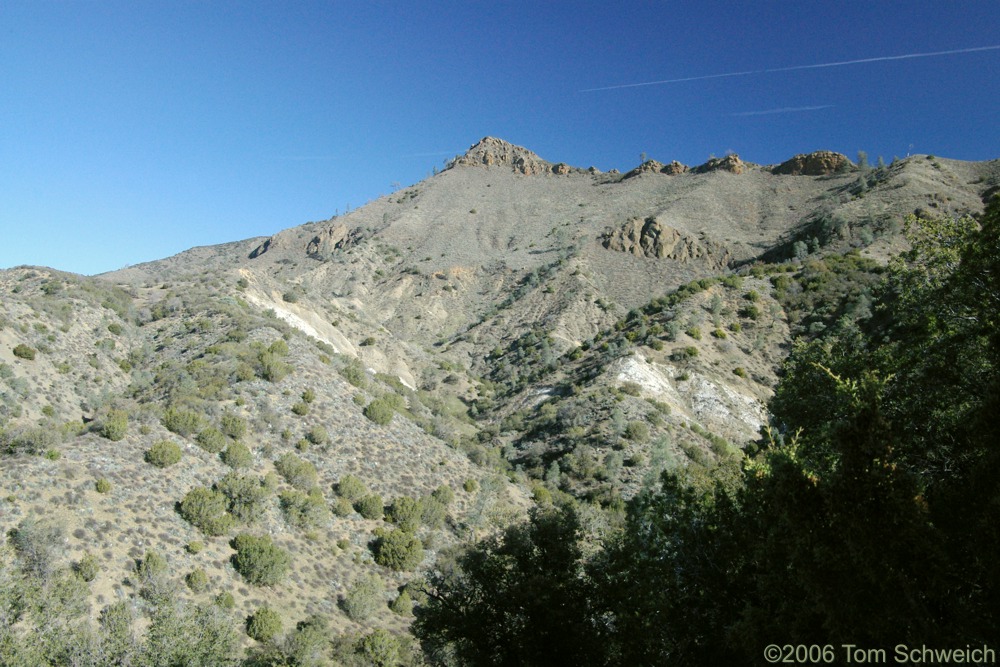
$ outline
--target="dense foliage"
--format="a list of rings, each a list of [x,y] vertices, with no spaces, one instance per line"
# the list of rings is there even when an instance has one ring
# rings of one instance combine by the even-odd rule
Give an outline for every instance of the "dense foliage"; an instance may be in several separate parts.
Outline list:
[[[1000,561],[1000,450],[997,417],[1000,406],[1000,203],[994,203],[980,220],[910,221],[912,250],[893,264],[867,319],[842,318],[794,349],[772,405],[773,425],[744,459],[741,476],[733,483],[694,484],[681,472],[665,472],[658,488],[639,495],[629,505],[624,527],[604,550],[581,538],[579,512],[571,505],[534,513],[531,520],[441,562],[428,585],[429,602],[417,611],[416,631],[434,663],[471,665],[759,664],[766,644],[853,645],[891,650],[896,645],[983,645],[995,640],[1000,630]]]

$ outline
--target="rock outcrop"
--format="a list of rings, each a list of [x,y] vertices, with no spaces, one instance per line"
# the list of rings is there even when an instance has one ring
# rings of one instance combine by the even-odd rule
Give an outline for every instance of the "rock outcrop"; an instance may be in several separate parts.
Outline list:
[[[736,174],[742,174],[747,168],[747,163],[742,162],[737,154],[733,153],[721,158],[711,158],[705,163],[693,169],[692,173],[706,173],[716,171],[727,171]]]
[[[855,166],[845,155],[830,151],[818,151],[808,154],[798,154],[770,170],[777,175],[796,175],[819,176],[842,172],[851,169]]]
[[[311,239],[307,245],[306,250],[307,255],[315,259],[321,259],[325,258],[335,251],[346,249],[355,243],[361,236],[359,230],[349,230],[344,224],[340,223],[325,229]]]
[[[638,167],[626,173],[623,178],[626,179],[649,173],[660,173],[670,175],[675,175],[684,173],[688,171],[688,167],[677,161],[673,161],[669,164],[665,165],[655,160],[647,160]]]
[[[544,160],[532,151],[495,137],[485,137],[469,149],[466,153],[455,160],[452,166],[509,167],[516,172],[529,176],[550,174],[563,175],[581,171],[564,163],[554,164]]]
[[[706,260],[714,266],[722,267],[727,266],[731,258],[730,253],[723,247],[683,233],[653,217],[642,219],[632,219],[620,227],[605,234],[601,243],[607,249],[631,254],[636,256],[679,261]]]

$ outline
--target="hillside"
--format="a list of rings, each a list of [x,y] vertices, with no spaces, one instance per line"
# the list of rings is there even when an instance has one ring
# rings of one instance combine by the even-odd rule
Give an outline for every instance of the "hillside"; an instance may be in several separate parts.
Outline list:
[[[128,609],[138,628],[155,627],[167,597],[201,610],[223,595],[225,619],[241,621],[266,606],[280,614],[287,643],[306,642],[311,620],[322,617],[328,635],[348,643],[381,629],[405,638],[412,616],[398,598],[419,599],[418,583],[455,544],[494,533],[524,518],[534,502],[574,498],[594,511],[589,531],[604,531],[601,508],[615,510],[670,469],[704,481],[733,474],[746,448],[771,421],[768,406],[793,343],[818,338],[841,321],[868,318],[887,263],[909,246],[902,229],[907,215],[947,218],[979,213],[1000,184],[1000,160],[978,164],[917,155],[875,169],[827,151],[796,156],[779,165],[755,165],[732,155],[693,167],[651,160],[622,174],[549,162],[528,150],[488,136],[436,175],[348,213],[257,238],[193,250],[91,279],[36,266],[0,271],[0,523],[12,546],[0,555],[0,592],[12,590],[28,544],[40,562],[38,592],[74,578],[68,567],[97,564],[85,587],[67,592],[67,638],[84,634],[109,606]],[[287,572],[272,581],[255,580],[241,563],[233,538],[244,531],[268,539],[288,558]],[[5,612],[3,629],[28,656],[42,610]],[[231,649],[271,650],[240,632]],[[406,660],[420,660],[404,641]],[[364,613],[352,604],[367,596]]]

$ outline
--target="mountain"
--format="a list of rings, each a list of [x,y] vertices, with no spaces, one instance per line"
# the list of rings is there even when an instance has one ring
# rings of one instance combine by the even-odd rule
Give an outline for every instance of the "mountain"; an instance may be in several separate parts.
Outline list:
[[[526,513],[533,500],[566,495],[607,507],[634,495],[663,469],[683,468],[712,477],[768,424],[767,404],[793,341],[819,335],[841,317],[863,317],[887,262],[908,246],[902,233],[906,216],[949,217],[978,213],[1000,186],[1000,161],[967,162],[920,155],[875,168],[826,150],[797,156],[777,165],[756,165],[731,154],[693,167],[650,160],[623,174],[570,166],[487,136],[439,173],[354,211],[259,238],[201,248],[89,279],[35,266],[0,272],[0,445],[6,452],[0,477],[2,528],[37,540],[49,574],[91,555],[100,569],[81,596],[81,619],[121,600],[154,619],[160,593],[202,605],[227,591],[239,619],[266,605],[285,619],[285,630],[317,614],[327,619],[331,634],[365,633],[376,627],[403,634],[410,619],[385,607],[449,545],[493,531]],[[231,538],[242,531],[269,538],[291,558],[288,574],[277,583],[259,587],[243,569]],[[388,545],[402,535],[420,539],[406,563],[390,559]],[[367,576],[377,575],[370,614],[352,607]],[[144,564],[163,556],[167,570],[154,576]],[[3,560],[8,572],[24,548]],[[206,583],[190,585],[199,570]]]

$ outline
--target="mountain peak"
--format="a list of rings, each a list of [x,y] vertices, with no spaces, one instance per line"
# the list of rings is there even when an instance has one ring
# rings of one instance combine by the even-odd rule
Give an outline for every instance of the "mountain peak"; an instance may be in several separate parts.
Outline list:
[[[488,135],[469,148],[466,152],[453,163],[457,166],[474,166],[483,167],[506,166],[521,174],[530,175],[553,174],[565,174],[575,170],[564,163],[554,164],[544,160],[536,154],[528,149]]]

